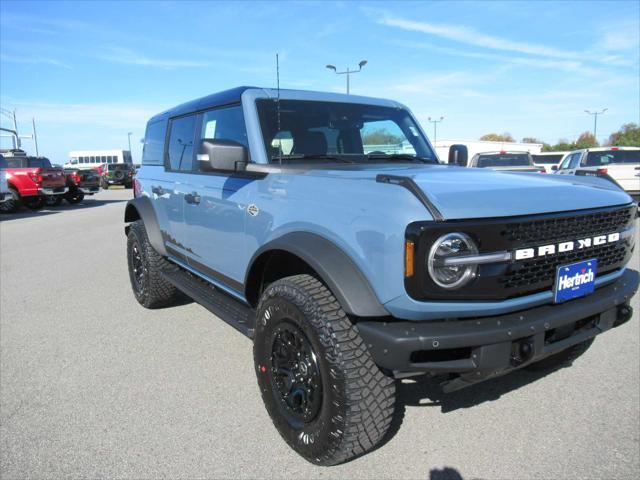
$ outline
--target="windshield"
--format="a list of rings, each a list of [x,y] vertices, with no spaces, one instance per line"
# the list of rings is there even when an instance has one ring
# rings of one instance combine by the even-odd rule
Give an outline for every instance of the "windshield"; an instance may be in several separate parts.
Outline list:
[[[264,99],[256,102],[266,149],[270,162],[277,162],[282,155],[282,160],[308,159],[322,161],[372,162],[377,161],[419,161],[437,163],[437,158],[408,112],[402,109],[370,105],[332,102],[288,100],[277,101]]]
[[[527,166],[531,165],[529,154],[525,153],[517,153],[511,154],[507,153],[501,154],[482,154],[478,156],[477,165],[479,167],[504,167]]]
[[[559,154],[555,155],[532,155],[534,163],[539,164],[555,164],[559,163],[562,159],[564,154]]]
[[[605,166],[610,164],[629,163],[640,163],[640,150],[613,150],[609,151],[588,152],[585,166]]]

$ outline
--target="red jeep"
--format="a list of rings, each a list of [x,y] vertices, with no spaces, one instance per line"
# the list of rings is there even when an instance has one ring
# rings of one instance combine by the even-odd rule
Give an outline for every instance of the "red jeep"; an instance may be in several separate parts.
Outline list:
[[[57,195],[64,195],[68,190],[63,169],[52,167],[50,161],[44,157],[35,157],[26,155],[23,151],[13,150],[3,154],[6,166],[7,181],[12,198],[0,205],[0,211],[11,212],[17,211],[22,204],[33,210],[41,209],[46,203],[47,197]]]

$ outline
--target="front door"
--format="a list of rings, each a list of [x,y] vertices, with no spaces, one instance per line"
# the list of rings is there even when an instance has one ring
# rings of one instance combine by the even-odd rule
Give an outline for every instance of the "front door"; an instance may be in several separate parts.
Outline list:
[[[189,176],[189,183],[185,187],[184,219],[185,229],[185,245],[189,252],[189,262],[190,266],[226,287],[241,293],[244,277],[243,260],[245,241],[245,221],[247,213],[248,184],[253,180],[244,176],[228,172],[202,172],[196,163],[194,174]],[[237,105],[204,112],[198,116],[196,145],[202,139],[229,140],[248,146],[245,124],[241,106]]]

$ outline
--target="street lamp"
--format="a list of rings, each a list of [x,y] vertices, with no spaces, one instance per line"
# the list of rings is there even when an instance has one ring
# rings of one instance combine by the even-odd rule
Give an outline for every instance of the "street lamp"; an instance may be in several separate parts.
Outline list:
[[[347,84],[347,94],[351,93],[350,92],[350,74],[357,73],[361,71],[364,66],[368,63],[366,59],[359,62],[357,70],[352,70],[348,67],[346,71],[338,72],[335,66],[330,64],[325,66],[326,68],[332,70],[339,75],[346,74]]]
[[[588,110],[585,110],[585,113],[589,114],[594,116],[594,125],[593,134],[596,141],[597,143],[597,135],[596,137],[597,129],[597,119],[598,115],[601,115],[605,113],[608,109],[609,108],[604,108],[603,110],[598,112],[599,111],[592,112]]]
[[[443,121],[444,117],[442,116],[438,119],[432,119],[432,117],[428,117],[428,121],[431,123],[433,123],[434,129],[434,136],[433,142],[434,146],[437,140],[437,124]]]
[[[128,135],[128,139],[129,153],[131,153],[131,135],[134,133],[132,132],[128,132],[127,135]]]

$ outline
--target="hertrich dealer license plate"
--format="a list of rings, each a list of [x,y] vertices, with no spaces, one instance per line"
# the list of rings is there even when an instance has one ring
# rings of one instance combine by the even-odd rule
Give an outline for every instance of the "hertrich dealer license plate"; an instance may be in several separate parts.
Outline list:
[[[561,303],[576,298],[585,296],[590,294],[594,291],[598,260],[596,259],[587,260],[568,265],[564,265],[557,268],[556,278],[554,290],[555,297],[554,299],[556,303]]]

